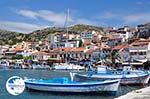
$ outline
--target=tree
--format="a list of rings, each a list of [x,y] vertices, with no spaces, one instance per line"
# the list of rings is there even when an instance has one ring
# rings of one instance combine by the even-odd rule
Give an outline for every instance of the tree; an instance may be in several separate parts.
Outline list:
[[[32,56],[24,56],[23,59],[26,60],[31,60],[32,58]]]
[[[82,47],[83,45],[83,43],[81,39],[79,42],[79,47]]]
[[[116,65],[116,59],[120,60],[120,55],[115,51],[111,51],[110,58],[111,58],[112,66],[113,67],[117,66]]]
[[[23,59],[23,55],[17,54],[13,56],[12,57],[13,61],[15,59]]]

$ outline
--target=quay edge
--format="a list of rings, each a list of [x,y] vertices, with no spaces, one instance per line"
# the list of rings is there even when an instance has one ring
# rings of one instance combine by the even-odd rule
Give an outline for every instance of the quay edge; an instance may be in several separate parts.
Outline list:
[[[150,99],[150,86],[137,90],[132,91],[124,95],[114,99]]]

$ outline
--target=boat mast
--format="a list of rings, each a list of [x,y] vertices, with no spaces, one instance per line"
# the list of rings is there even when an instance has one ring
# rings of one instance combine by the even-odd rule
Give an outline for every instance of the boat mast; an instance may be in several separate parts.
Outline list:
[[[66,29],[66,34],[67,32],[66,37],[66,43],[65,47],[69,47],[68,44],[69,35],[68,31],[68,27],[69,15],[69,9],[68,7],[67,12],[65,22],[64,26]],[[67,61],[68,55],[66,51],[65,55],[66,53],[66,63]]]
[[[66,41],[67,45],[68,48],[68,41],[69,37],[68,30],[68,24],[67,24],[69,20],[69,7],[67,10],[66,23],[66,25],[67,37]]]

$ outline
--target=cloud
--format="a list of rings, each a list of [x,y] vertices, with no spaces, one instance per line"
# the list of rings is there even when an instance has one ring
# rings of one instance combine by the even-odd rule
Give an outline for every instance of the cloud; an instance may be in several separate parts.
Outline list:
[[[139,13],[137,14],[130,14],[132,15],[123,16],[124,24],[138,24],[145,23],[150,21],[150,13]]]
[[[51,24],[55,25],[56,27],[57,25],[60,26],[64,25],[66,17],[66,14],[64,13],[58,13],[48,10],[37,10],[39,11],[27,10],[24,9],[22,10],[17,11],[18,14],[23,16],[26,17],[33,19],[41,19],[51,22]],[[69,21],[73,21],[73,20],[70,16]]]
[[[18,14],[26,18],[31,18],[29,19],[37,20],[39,22],[44,20],[48,22],[50,26],[49,27],[52,26],[64,26],[66,18],[66,14],[64,13],[57,13],[52,11],[46,10],[40,10],[36,11],[28,10],[18,10],[17,13]],[[0,21],[0,29],[8,30],[13,31],[15,31],[23,33],[29,33],[36,30],[46,28],[44,27],[48,27],[47,25],[40,25],[32,24],[24,22],[20,22],[8,21]],[[70,26],[70,25],[81,24],[96,25],[97,23],[97,22],[83,18],[76,17],[75,15],[70,15],[69,20],[70,21],[66,24]]]
[[[143,5],[143,2],[137,1],[139,2],[136,2],[137,5]]]
[[[46,21],[51,22],[49,23],[53,26],[64,26],[66,18],[66,13],[63,12],[57,13],[53,11],[47,10],[36,10],[38,11],[28,10],[23,9],[18,11],[17,10],[17,14],[18,14],[25,17],[32,19],[34,19],[38,20],[42,19]],[[72,14],[70,15],[69,16],[68,23],[69,25],[76,24],[83,24],[96,25],[97,23],[96,21],[83,18],[80,17]]]
[[[150,5],[150,1],[148,0],[144,1],[139,1],[135,2],[136,5],[141,7],[141,6],[145,7],[143,6],[149,6]]]
[[[28,17],[32,19],[37,19],[37,13],[34,12],[29,10],[21,10],[18,12],[17,13],[23,16]]]
[[[29,33],[35,30],[41,29],[47,26],[41,26],[33,24],[19,22],[5,21],[0,21],[0,28],[6,30],[15,31],[23,33]]]
[[[138,13],[116,13],[110,12],[106,12],[102,14],[97,16],[96,18],[97,18],[102,21],[110,22],[119,23],[120,21],[121,24],[119,25],[135,25],[149,22],[150,20],[150,13],[149,12],[145,12],[141,13],[142,12]]]
[[[118,17],[119,17],[119,15],[111,12],[105,12],[100,15],[96,16],[96,18],[101,19],[114,19]]]

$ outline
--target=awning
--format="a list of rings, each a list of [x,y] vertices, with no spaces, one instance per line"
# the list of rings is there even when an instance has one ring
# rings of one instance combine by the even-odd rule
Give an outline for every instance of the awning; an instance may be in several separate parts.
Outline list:
[[[147,59],[142,59],[144,60],[135,60],[141,62],[143,63],[147,61]]]
[[[143,63],[134,62],[130,63],[129,62],[125,62],[121,64],[124,65],[143,65]]]

